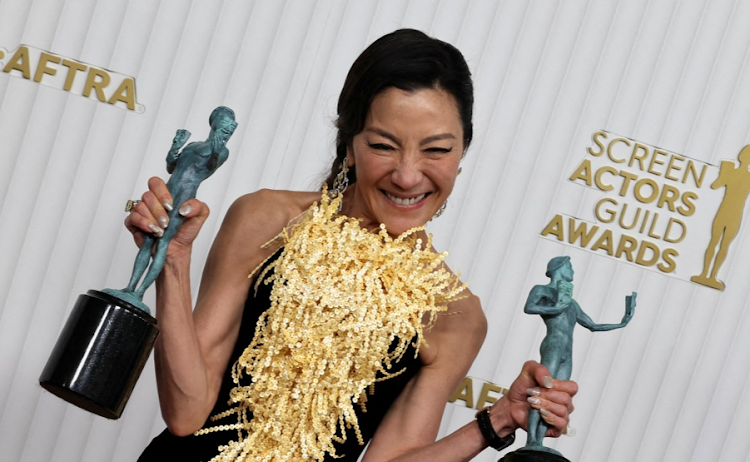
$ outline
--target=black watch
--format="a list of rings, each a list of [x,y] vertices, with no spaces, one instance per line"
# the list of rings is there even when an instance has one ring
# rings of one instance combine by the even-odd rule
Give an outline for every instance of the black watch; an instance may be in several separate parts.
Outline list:
[[[501,438],[495,431],[491,423],[489,412],[491,407],[486,407],[476,414],[476,419],[481,433],[489,446],[499,451],[504,449],[511,445],[515,440],[515,434],[513,433]]]

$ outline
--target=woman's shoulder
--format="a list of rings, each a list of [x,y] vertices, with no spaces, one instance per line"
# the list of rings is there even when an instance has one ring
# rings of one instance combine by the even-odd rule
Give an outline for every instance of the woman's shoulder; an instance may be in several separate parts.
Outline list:
[[[424,364],[433,364],[439,357],[443,363],[447,362],[453,364],[470,365],[481,347],[487,332],[487,321],[481,305],[480,299],[466,288],[461,299],[449,303],[447,311],[438,315],[437,321],[431,330],[426,333],[426,338],[430,348],[420,351],[420,356]]]
[[[320,200],[321,192],[306,192],[266,189],[259,190],[239,197],[230,208],[227,216],[233,216],[248,224],[261,224],[263,228],[268,229],[273,228],[278,233],[291,221],[309,208],[314,202]]]
[[[278,236],[289,223],[309,208],[312,203],[320,199],[320,192],[298,192],[266,189],[262,189],[239,197],[230,207],[224,219],[220,233],[221,241],[232,247],[236,253],[239,249],[245,249],[253,255],[258,253],[257,257],[262,261],[272,249],[261,249],[266,243],[271,241]]]

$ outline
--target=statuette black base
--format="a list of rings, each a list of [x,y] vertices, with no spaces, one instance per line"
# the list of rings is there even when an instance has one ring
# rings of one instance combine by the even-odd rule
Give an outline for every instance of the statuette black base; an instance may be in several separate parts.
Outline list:
[[[85,410],[110,419],[119,418],[149,356],[158,332],[156,321],[152,316],[124,301],[99,291],[90,290],[85,294],[80,294],[39,379],[40,385],[57,396]]]
[[[515,451],[507,454],[498,461],[501,462],[571,462],[563,456],[549,452],[533,450],[522,449]]]

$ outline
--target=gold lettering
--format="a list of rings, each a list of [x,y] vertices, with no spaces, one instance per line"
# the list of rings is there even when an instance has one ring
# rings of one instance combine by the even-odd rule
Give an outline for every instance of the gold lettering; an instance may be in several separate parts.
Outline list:
[[[616,163],[625,163],[626,159],[621,159],[615,158],[613,154],[612,153],[612,146],[617,142],[621,142],[627,145],[627,146],[631,146],[631,144],[629,140],[625,138],[617,138],[613,140],[612,140],[608,146],[607,151],[607,152],[609,159]]]
[[[135,83],[133,78],[125,78],[113,95],[107,102],[114,105],[118,102],[125,102],[129,110],[135,110]]]
[[[637,180],[638,176],[634,174],[624,171],[620,171],[619,175],[624,179],[619,195],[623,197],[626,195],[631,180]]]
[[[595,174],[595,182],[598,188],[603,191],[609,191],[614,189],[613,185],[605,184],[601,181],[601,177],[603,173],[610,173],[613,175],[617,175],[618,171],[614,168],[610,166],[604,166],[597,170]]]
[[[103,102],[107,102],[104,92],[104,88],[110,83],[110,76],[106,71],[91,67],[90,67],[86,82],[82,93],[84,97],[89,97],[92,90],[94,90],[99,101]]]
[[[597,157],[601,155],[604,151],[604,147],[598,138],[603,137],[605,140],[607,137],[607,133],[603,131],[597,131],[592,137],[593,142],[599,147],[599,152],[594,152],[591,147],[586,148],[591,156]]]
[[[626,215],[629,203],[624,203],[620,214],[619,225],[624,229],[629,230],[634,228],[637,224],[642,209],[640,207],[636,207],[636,211],[631,224],[625,224],[624,218]]]
[[[659,215],[656,211],[653,215],[653,219],[651,223],[651,226],[647,234],[648,236],[653,238],[656,239],[661,239],[661,236],[656,233],[654,229],[655,229],[657,223],[659,218]]]
[[[31,79],[31,73],[29,51],[28,46],[20,46],[3,69],[3,72],[8,73],[13,70],[21,71],[24,78]]]
[[[476,408],[481,409],[485,407],[488,403],[490,405],[496,402],[498,398],[490,396],[490,392],[495,392],[502,393],[503,388],[497,385],[487,382],[485,382],[480,393],[477,403]]]
[[[643,203],[647,204],[654,201],[658,194],[659,190],[658,185],[654,180],[648,178],[644,178],[635,183],[634,193],[637,200]],[[642,186],[645,185],[651,187],[651,194],[648,196],[644,196],[642,193]]]
[[[45,74],[52,76],[56,75],[58,69],[46,67],[48,62],[52,62],[58,64],[60,63],[61,59],[60,57],[44,52],[42,52],[33,80],[36,82],[40,82]]]
[[[63,88],[64,91],[70,91],[74,82],[75,77],[77,72],[81,71],[85,71],[88,67],[81,63],[66,58],[62,60],[62,65],[68,68],[68,72],[66,78]]]
[[[675,249],[671,248],[666,248],[663,253],[662,256],[665,263],[660,263],[656,266],[659,270],[665,273],[669,273],[674,271],[676,267],[676,263],[672,257],[676,257],[680,255]]]
[[[635,143],[628,166],[632,167],[635,161],[638,161],[640,171],[645,171],[644,165],[644,161],[649,157],[649,152],[648,147],[639,143]],[[643,151],[643,155],[638,155],[639,150]]]
[[[473,383],[471,377],[466,377],[454,392],[449,400],[450,403],[452,403],[459,399],[465,402],[467,407],[472,408],[473,406]]]
[[[588,227],[586,222],[581,221],[577,227],[575,226],[576,222],[575,218],[570,218],[569,221],[570,230],[569,243],[573,244],[580,238],[581,242],[580,245],[585,248],[596,233],[600,227],[594,225],[589,232]]]
[[[549,223],[544,229],[540,235],[545,236],[552,234],[556,236],[559,241],[563,241],[564,238],[563,233],[563,219],[561,215],[557,214]]]
[[[592,247],[591,250],[594,251],[601,249],[605,250],[609,256],[613,256],[614,253],[612,239],[612,232],[609,230],[605,230],[601,237],[600,237]]]
[[[584,159],[584,160],[579,166],[569,179],[572,181],[575,181],[579,179],[583,180],[589,187],[593,186],[591,171],[591,164],[588,159]]]
[[[611,198],[605,197],[598,202],[595,207],[595,215],[598,221],[605,223],[610,223],[614,221],[616,216],[616,211],[606,208],[603,210],[609,214],[606,218],[600,213],[600,206],[605,203],[610,203],[615,206],[618,205],[617,201]],[[586,246],[584,243],[584,247]]]
[[[684,162],[685,158],[678,156],[671,156],[664,176],[668,179],[674,181],[679,181],[679,178],[673,177],[669,175],[673,170],[678,171],[682,170],[682,167],[676,166],[674,165],[675,161]]]
[[[647,225],[649,217],[651,213],[650,209],[645,211],[643,222],[639,230],[639,233],[643,234]]]
[[[654,175],[661,176],[661,173],[653,170],[655,165],[664,165],[664,162],[658,159],[659,155],[665,156],[669,153],[658,149],[654,149],[650,164],[649,165],[648,172]]]
[[[682,183],[686,183],[688,176],[692,173],[693,181],[697,188],[700,188],[704,179],[705,174],[707,170],[707,166],[704,164],[702,166],[700,174],[698,174],[696,168],[695,163],[691,160],[688,161],[687,169],[683,178]]]
[[[682,241],[685,237],[687,232],[687,228],[684,222],[676,218],[670,217],[666,230],[664,234],[664,241],[672,243],[678,243]],[[670,232],[672,229],[673,224],[678,224],[681,228],[681,233],[677,238],[670,237]]]
[[[632,263],[633,261],[633,252],[637,249],[638,245],[637,239],[631,236],[623,234],[621,237],[616,253],[616,258],[620,258],[624,252],[626,255],[626,259]]]
[[[693,201],[698,198],[697,193],[691,191],[687,191],[682,196],[682,202],[687,207],[678,207],[677,212],[686,217],[690,216],[694,213],[696,209],[695,205]]]
[[[667,184],[663,184],[661,193],[657,202],[657,207],[662,208],[666,204],[670,211],[676,211],[675,202],[679,197],[680,192],[677,188],[671,185]]]
[[[660,251],[658,247],[654,244],[648,241],[641,241],[641,246],[636,259],[636,263],[643,266],[652,266],[659,258]],[[648,259],[645,258],[646,252],[648,250],[652,251],[652,256]]]

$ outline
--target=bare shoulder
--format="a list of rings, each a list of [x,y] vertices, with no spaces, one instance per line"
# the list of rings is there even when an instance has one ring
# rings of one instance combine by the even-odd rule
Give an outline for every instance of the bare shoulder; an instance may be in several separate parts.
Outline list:
[[[235,262],[240,261],[247,275],[251,271],[274,251],[273,246],[265,248],[264,245],[279,235],[287,224],[308,209],[312,203],[320,199],[320,192],[302,192],[263,189],[241,196],[230,206],[214,244],[219,253],[228,256]]]
[[[465,291],[465,297],[450,304],[445,316],[441,316],[445,320],[444,324],[449,328],[450,332],[456,335],[463,336],[467,335],[474,339],[477,349],[481,346],[487,331],[487,322],[486,317],[482,308],[480,299],[467,288]]]
[[[243,219],[248,222],[253,222],[260,218],[264,219],[263,227],[275,227],[280,231],[291,220],[308,209],[313,202],[320,199],[320,192],[303,192],[281,190],[263,189],[242,196],[235,201],[227,214]]]
[[[447,310],[439,315],[436,323],[430,331],[426,333],[426,338],[429,348],[420,351],[420,356],[424,365],[448,362],[457,365],[461,365],[468,369],[482,346],[487,330],[487,321],[481,305],[480,299],[467,288],[463,294],[464,298],[450,303]]]

